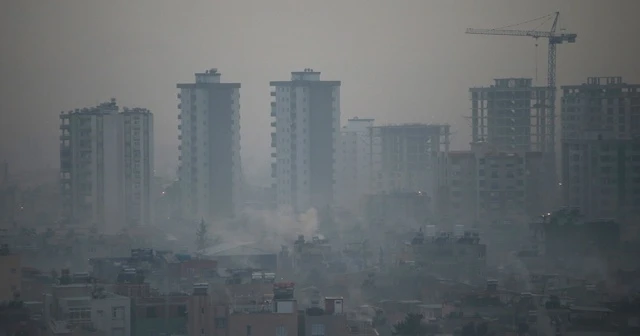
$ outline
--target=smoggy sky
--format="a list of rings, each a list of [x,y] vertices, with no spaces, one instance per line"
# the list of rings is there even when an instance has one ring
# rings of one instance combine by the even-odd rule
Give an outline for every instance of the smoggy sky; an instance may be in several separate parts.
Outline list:
[[[453,149],[465,149],[470,138],[468,87],[489,85],[495,77],[535,77],[535,40],[530,38],[471,35],[464,34],[465,28],[494,28],[529,20],[559,10],[561,14],[561,27],[578,34],[577,44],[558,46],[558,85],[581,83],[589,76],[624,76],[626,83],[640,83],[639,1],[635,0],[315,0],[136,0],[89,1],[85,0],[4,0],[0,12],[0,112],[0,160],[9,160],[13,170],[58,166],[59,111],[88,106],[116,96],[121,106],[149,108],[155,114],[156,168],[161,175],[172,171],[177,163],[177,82],[192,82],[194,73],[213,67],[218,68],[224,81],[241,83],[241,124],[243,164],[250,182],[269,184],[269,80],[288,80],[292,71],[309,67],[322,72],[322,79],[342,80],[341,105],[343,122],[350,117],[374,117],[378,124],[409,122],[451,123],[453,127]],[[546,82],[546,40],[540,40],[538,50],[538,84]]]

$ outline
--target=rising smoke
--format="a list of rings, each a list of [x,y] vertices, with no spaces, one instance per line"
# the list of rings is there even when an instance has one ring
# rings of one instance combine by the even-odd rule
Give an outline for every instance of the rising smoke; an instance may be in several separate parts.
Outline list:
[[[220,243],[256,243],[263,248],[275,251],[279,249],[281,245],[291,245],[299,235],[303,235],[309,238],[318,232],[318,218],[316,209],[311,209],[304,213],[297,215],[290,209],[283,209],[277,210],[245,208],[237,220],[231,221],[221,226],[212,233],[218,238]]]

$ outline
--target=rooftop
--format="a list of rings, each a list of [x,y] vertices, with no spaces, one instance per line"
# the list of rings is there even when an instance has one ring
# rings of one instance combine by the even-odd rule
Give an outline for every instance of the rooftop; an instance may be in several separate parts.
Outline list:
[[[608,313],[612,313],[614,312],[610,309],[605,307],[599,306],[572,306],[574,305],[570,306],[570,311],[581,312],[597,312]]]
[[[199,251],[202,254],[208,256],[218,256],[241,255],[258,255],[269,254],[274,253],[262,249],[256,246],[256,242],[231,242],[227,243],[222,243],[218,245]]]
[[[395,129],[409,128],[412,129],[421,128],[430,129],[446,127],[447,128],[451,126],[448,124],[436,124],[414,123],[406,123],[404,124],[388,124],[384,125],[374,126],[372,128]]]

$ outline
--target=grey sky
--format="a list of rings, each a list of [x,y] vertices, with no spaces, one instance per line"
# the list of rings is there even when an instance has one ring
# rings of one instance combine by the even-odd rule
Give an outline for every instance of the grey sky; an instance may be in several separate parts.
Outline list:
[[[469,138],[469,124],[463,117],[469,110],[467,87],[488,85],[494,77],[535,76],[534,40],[529,38],[465,35],[465,27],[492,28],[524,21],[560,10],[562,27],[578,34],[578,43],[558,47],[558,84],[580,83],[588,76],[623,75],[627,82],[640,82],[640,49],[638,43],[640,1],[632,0],[412,0],[331,0],[315,1],[293,0],[215,0],[190,1],[155,0],[61,1],[4,0],[0,12],[0,112],[0,159],[8,159],[14,167],[22,169],[44,165],[58,166],[58,111],[91,105],[115,96],[123,106],[139,106],[151,109],[155,113],[157,169],[165,170],[177,163],[177,82],[192,81],[193,73],[215,66],[221,71],[224,81],[242,82],[241,105],[243,160],[250,179],[265,183],[269,172],[269,80],[288,80],[290,71],[309,67],[321,71],[324,79],[342,80],[342,119],[355,116],[375,117],[378,123],[399,122],[448,122],[453,125],[455,149],[465,148]],[[540,39],[538,51],[539,79],[542,84],[546,77],[546,43]]]

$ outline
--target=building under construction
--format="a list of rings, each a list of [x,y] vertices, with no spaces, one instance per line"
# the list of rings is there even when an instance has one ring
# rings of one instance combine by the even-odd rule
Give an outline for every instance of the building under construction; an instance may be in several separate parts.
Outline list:
[[[384,192],[414,192],[421,191],[429,193],[429,197],[437,189],[438,183],[445,183],[444,179],[438,179],[438,177],[445,176],[446,160],[448,156],[450,140],[450,125],[428,124],[405,124],[370,127],[370,139],[373,174],[371,190],[377,193]]]
[[[503,78],[495,79],[495,83],[489,87],[470,88],[471,102],[472,142],[488,142],[502,151],[515,152],[528,152],[533,151],[553,153],[555,148],[555,118],[551,102],[552,93],[549,87],[543,87],[533,86],[531,78]]]
[[[640,229],[637,224],[640,219],[640,84],[625,83],[622,77],[588,77],[586,83],[562,87],[562,133],[561,137],[562,153],[562,181],[564,205],[580,209],[581,214],[588,220],[614,219],[624,223],[625,236],[640,235]]]

